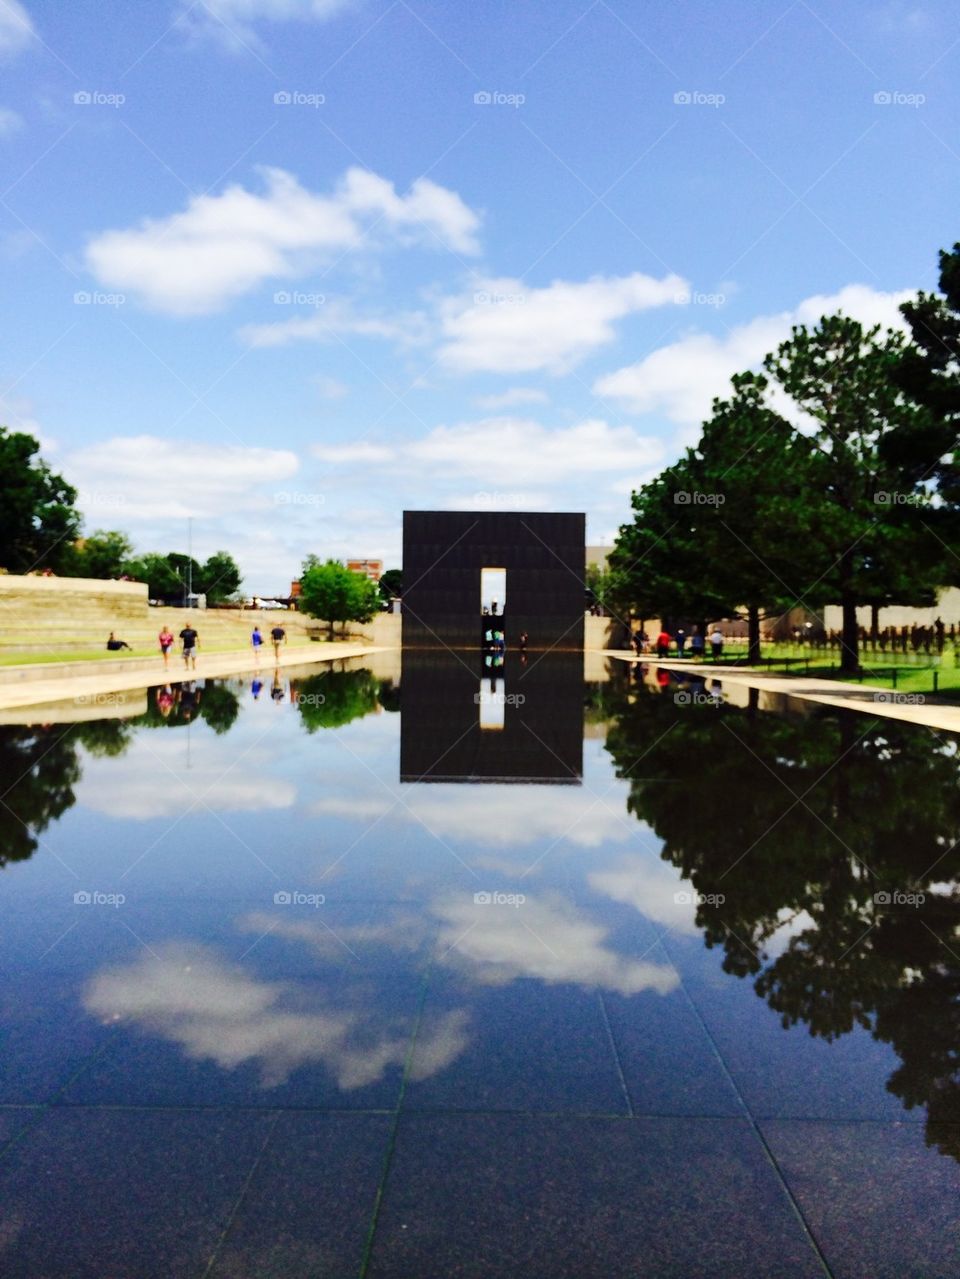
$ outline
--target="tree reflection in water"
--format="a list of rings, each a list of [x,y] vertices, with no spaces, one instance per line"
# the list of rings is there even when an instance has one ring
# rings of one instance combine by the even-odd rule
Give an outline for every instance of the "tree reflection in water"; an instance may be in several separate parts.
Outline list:
[[[902,1060],[887,1086],[908,1108],[927,1107],[927,1142],[960,1160],[960,851],[960,755],[956,738],[915,726],[807,704],[807,713],[784,715],[712,705],[702,689],[688,701],[674,697],[680,686],[672,683],[660,692],[618,680],[619,696],[606,742],[619,776],[630,780],[629,809],[663,840],[662,857],[680,870],[700,895],[723,894],[723,904],[699,906],[696,920],[708,947],[723,947],[725,971],[754,979],[754,988],[788,1027],[800,1023],[829,1042],[859,1026],[893,1047]]]

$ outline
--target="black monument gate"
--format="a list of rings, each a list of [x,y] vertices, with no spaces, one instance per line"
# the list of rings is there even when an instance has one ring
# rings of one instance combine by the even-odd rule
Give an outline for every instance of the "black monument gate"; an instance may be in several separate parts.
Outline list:
[[[481,574],[484,569],[505,571],[506,593],[497,625],[503,630],[507,648],[517,648],[525,631],[528,650],[582,650],[584,633],[585,515],[578,513],[405,511],[403,539],[403,604],[402,640],[404,647],[478,648],[487,619],[481,617]]]

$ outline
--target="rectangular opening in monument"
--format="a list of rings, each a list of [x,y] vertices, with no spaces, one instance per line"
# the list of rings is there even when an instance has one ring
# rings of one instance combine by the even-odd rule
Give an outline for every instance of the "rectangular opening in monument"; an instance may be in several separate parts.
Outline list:
[[[485,611],[491,615],[504,615],[506,606],[506,569],[498,567],[487,567],[481,569],[481,614]]]

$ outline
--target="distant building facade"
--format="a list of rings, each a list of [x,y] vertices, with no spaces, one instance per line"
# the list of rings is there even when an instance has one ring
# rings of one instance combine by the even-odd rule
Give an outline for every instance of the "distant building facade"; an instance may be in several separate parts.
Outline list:
[[[346,568],[353,572],[364,573],[373,583],[378,583],[383,572],[383,561],[379,559],[347,559]]]

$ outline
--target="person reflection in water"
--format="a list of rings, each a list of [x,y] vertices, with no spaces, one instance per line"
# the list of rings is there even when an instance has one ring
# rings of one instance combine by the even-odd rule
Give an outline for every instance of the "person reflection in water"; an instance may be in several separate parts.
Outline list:
[[[156,699],[157,709],[163,718],[168,718],[172,711],[175,703],[175,698],[171,685],[168,684],[160,687],[156,690]]]
[[[190,722],[198,710],[201,695],[201,691],[194,680],[183,682],[180,687],[179,705],[182,716],[186,722]]]
[[[263,682],[258,673],[251,682],[251,691],[254,700],[258,700],[263,687]]]
[[[271,690],[271,698],[278,704],[283,701],[284,695],[284,691],[279,668],[275,668]]]

